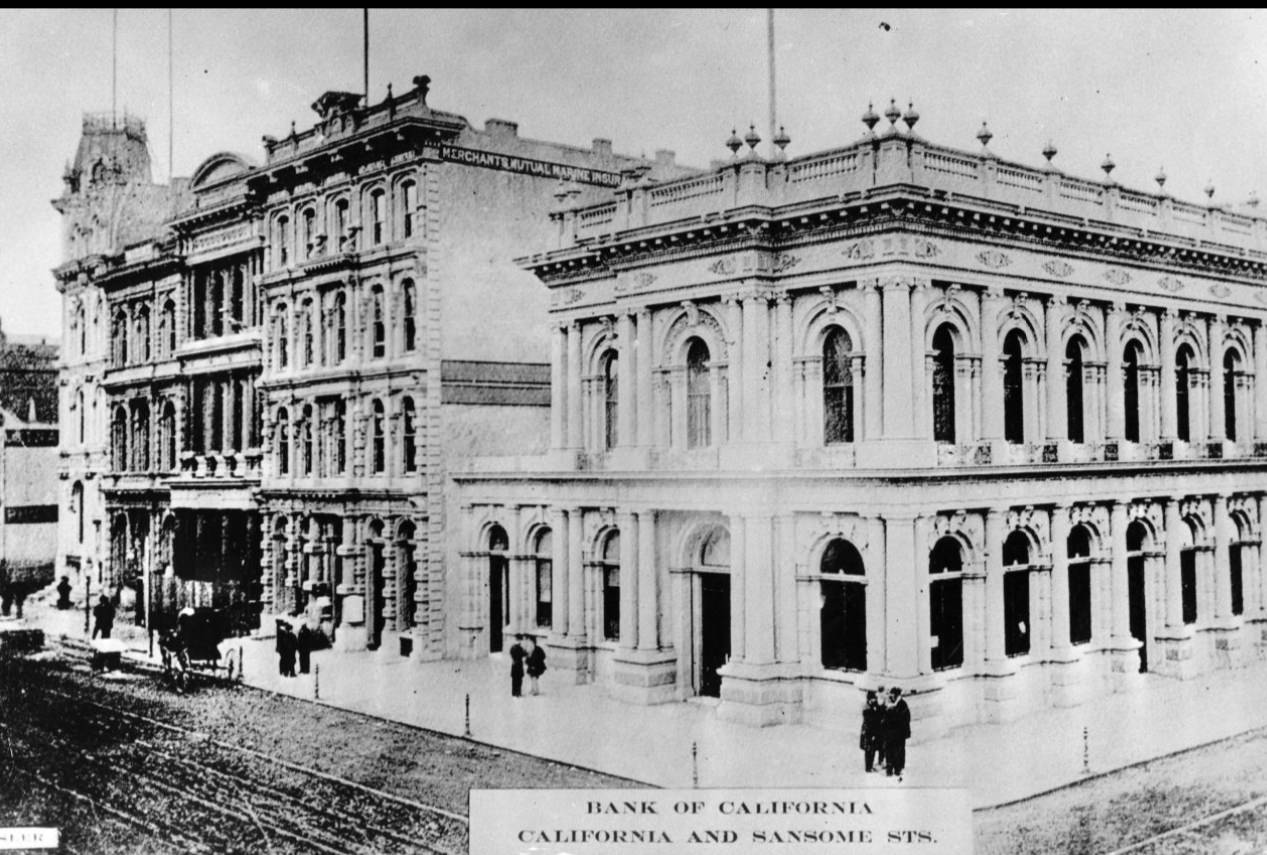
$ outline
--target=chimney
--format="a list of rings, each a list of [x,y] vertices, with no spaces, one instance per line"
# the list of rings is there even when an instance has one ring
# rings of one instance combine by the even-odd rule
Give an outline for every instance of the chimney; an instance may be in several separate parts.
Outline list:
[[[613,155],[612,140],[603,138],[594,138],[592,142],[592,149],[593,153],[600,156],[609,157]]]
[[[486,120],[484,129],[486,133],[497,136],[504,136],[517,137],[518,131],[518,123],[507,120],[494,118],[490,118]]]

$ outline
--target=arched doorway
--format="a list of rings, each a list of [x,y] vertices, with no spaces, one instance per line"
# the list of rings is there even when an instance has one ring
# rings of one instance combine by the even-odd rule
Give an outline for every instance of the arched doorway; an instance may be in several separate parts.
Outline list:
[[[488,533],[488,545],[489,563],[488,567],[489,591],[489,653],[497,653],[503,651],[505,629],[509,614],[509,564],[507,552],[509,547],[509,541],[506,533],[500,525],[494,525]]]
[[[930,553],[928,570],[929,582],[931,665],[936,671],[962,666],[964,660],[962,588],[963,554],[961,545],[955,538],[947,536],[939,539]]]
[[[381,644],[386,621],[385,608],[385,558],[384,527],[382,521],[375,520],[370,523],[368,544],[370,571],[366,605],[367,647],[372,650],[378,649]]]
[[[1003,588],[1005,629],[1004,634],[1005,654],[1010,657],[1028,654],[1030,650],[1031,627],[1030,612],[1030,540],[1023,531],[1013,530],[1003,544],[1004,583]]]
[[[1139,654],[1139,672],[1148,672],[1147,611],[1146,580],[1146,552],[1149,541],[1148,529],[1140,521],[1135,521],[1128,527],[1126,537],[1127,556],[1129,628],[1131,636],[1140,643]]]
[[[719,670],[727,661],[731,653],[730,554],[730,536],[724,528],[716,527],[708,532],[700,541],[695,558],[695,625],[698,629],[694,641],[696,667],[694,673],[696,691],[700,696],[719,697],[721,685]]]

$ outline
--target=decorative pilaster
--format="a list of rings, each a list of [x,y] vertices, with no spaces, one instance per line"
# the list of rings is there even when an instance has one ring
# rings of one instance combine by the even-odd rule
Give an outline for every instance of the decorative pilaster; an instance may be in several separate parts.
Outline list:
[[[633,319],[630,313],[626,311],[619,314],[617,322],[617,345],[619,353],[617,368],[618,385],[617,394],[617,431],[616,444],[620,446],[632,446],[636,444],[634,415],[636,408],[636,399],[635,372],[638,355],[634,342]]]
[[[1063,327],[1066,311],[1064,297],[1055,296],[1045,300],[1045,334],[1047,359],[1046,364],[1047,417],[1046,436],[1051,440],[1068,439],[1068,424],[1064,359],[1061,331]],[[1054,540],[1053,544],[1062,543]]]
[[[1161,314],[1160,325],[1160,353],[1161,374],[1160,381],[1161,397],[1160,434],[1163,442],[1173,442],[1177,437],[1177,400],[1175,350],[1175,312],[1166,308]]]
[[[1003,290],[991,287],[982,297],[981,334],[981,372],[983,403],[982,438],[988,441],[1002,441],[1004,434],[1003,382],[1000,361],[1000,343],[998,337],[998,319],[1005,301]],[[987,548],[994,550],[992,542]]]
[[[881,438],[883,413],[882,407],[883,391],[881,363],[882,344],[880,335],[882,306],[878,280],[870,279],[860,283],[863,294],[865,325],[864,342],[866,357],[865,362],[863,411],[865,422],[863,437],[869,441]],[[821,394],[820,387],[808,387],[808,394]]]
[[[1226,438],[1226,424],[1224,404],[1224,391],[1225,381],[1223,369],[1223,360],[1226,322],[1224,316],[1213,316],[1208,323],[1209,350],[1209,389],[1208,402],[1209,424],[1209,441],[1220,442]]]

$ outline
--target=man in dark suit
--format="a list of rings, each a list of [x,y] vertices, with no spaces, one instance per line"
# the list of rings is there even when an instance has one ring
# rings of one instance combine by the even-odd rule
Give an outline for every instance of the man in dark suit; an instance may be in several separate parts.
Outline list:
[[[518,634],[514,645],[510,649],[509,654],[512,661],[511,675],[512,683],[512,697],[521,697],[524,674],[524,664],[527,654],[522,642],[524,635]]]
[[[901,688],[893,687],[889,693],[889,703],[885,712],[883,725],[888,776],[896,776],[901,780],[905,762],[905,744],[910,735],[910,710],[905,700],[901,698]]]

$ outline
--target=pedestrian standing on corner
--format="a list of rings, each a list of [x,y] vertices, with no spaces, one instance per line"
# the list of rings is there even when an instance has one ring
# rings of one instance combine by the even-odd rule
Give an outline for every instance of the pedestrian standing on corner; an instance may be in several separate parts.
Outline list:
[[[885,754],[888,765],[887,776],[897,776],[901,781],[905,763],[905,745],[910,736],[910,710],[905,700],[901,698],[901,688],[893,687],[889,693],[889,704],[884,716]]]
[[[71,603],[70,596],[72,592],[72,587],[67,576],[63,576],[56,588],[58,595],[55,607],[59,610],[65,610],[71,608]]]
[[[875,691],[867,691],[866,701],[862,714],[862,723],[860,737],[860,749],[864,752],[865,772],[870,773],[875,772],[875,761],[878,755],[883,764],[884,724],[885,711]]]
[[[288,622],[279,620],[277,626],[276,650],[279,656],[279,674],[284,677],[295,677],[295,662],[297,647],[297,640]]]
[[[534,696],[539,695],[539,679],[546,669],[546,655],[544,650],[532,636],[528,636],[528,650],[526,662],[528,675],[530,679],[530,693]]]
[[[512,688],[512,697],[522,697],[522,688],[524,673],[524,663],[527,653],[521,642],[525,636],[520,634],[516,636],[516,641],[509,651],[512,662],[511,672]]]
[[[313,648],[313,633],[306,621],[300,623],[296,640],[300,674],[306,674],[310,673],[310,655]]]
[[[110,638],[115,616],[114,606],[106,595],[102,595],[98,604],[92,609],[95,623],[91,638],[95,639],[100,633],[101,638],[106,639]]]

